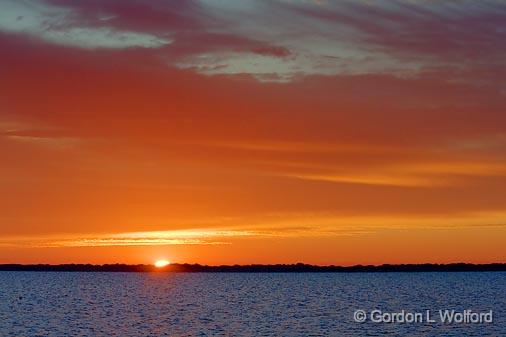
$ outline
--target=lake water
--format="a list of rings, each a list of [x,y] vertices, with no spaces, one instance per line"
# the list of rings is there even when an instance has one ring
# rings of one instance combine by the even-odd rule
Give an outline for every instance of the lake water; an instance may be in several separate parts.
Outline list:
[[[231,274],[215,273],[75,273],[53,272],[0,272],[0,336],[249,336],[371,336],[388,335],[413,336],[506,336],[506,273],[359,273],[355,274],[309,273]],[[493,323],[442,324],[437,313],[441,309],[462,311],[468,309],[474,312],[493,312]],[[405,311],[414,313],[430,311],[436,322],[400,323],[383,323],[371,322],[370,312],[377,309],[383,314]],[[366,323],[354,322],[354,312],[362,308],[366,313]]]

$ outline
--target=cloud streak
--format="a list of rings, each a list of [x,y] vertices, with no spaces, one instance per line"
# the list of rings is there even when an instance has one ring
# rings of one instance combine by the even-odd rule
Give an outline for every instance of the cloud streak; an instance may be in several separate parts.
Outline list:
[[[75,13],[65,8],[37,1],[14,1],[4,0],[1,2],[2,10],[0,17],[0,29],[7,32],[25,34],[42,39],[47,42],[73,47],[94,49],[99,48],[128,48],[132,47],[151,48],[157,48],[171,43],[170,39],[141,32],[122,30],[107,25],[108,18],[99,19],[105,24],[100,27],[87,26],[76,23]]]
[[[256,240],[261,239],[275,240],[291,238],[323,238],[361,236],[373,236],[385,231],[425,230],[430,231],[438,230],[455,231],[477,228],[482,230],[491,229],[501,229],[506,226],[503,222],[505,214],[500,212],[492,213],[462,214],[449,217],[431,217],[422,220],[414,216],[409,217],[377,216],[345,216],[325,213],[317,214],[272,214],[258,218],[241,219],[237,218],[228,219],[229,222],[248,222],[252,225],[217,228],[215,227],[187,229],[97,234],[71,234],[5,237],[0,242],[0,246],[5,247],[34,248],[111,247],[118,246],[122,247],[135,246],[210,245],[227,245],[236,244],[241,240]],[[216,219],[221,223],[227,219]]]

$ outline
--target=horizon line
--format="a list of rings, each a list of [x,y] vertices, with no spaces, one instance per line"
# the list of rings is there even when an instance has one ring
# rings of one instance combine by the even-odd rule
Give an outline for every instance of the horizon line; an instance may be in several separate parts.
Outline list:
[[[506,271],[506,263],[497,263],[477,264],[461,262],[457,263],[437,264],[439,263],[406,264],[359,265],[347,266],[327,265],[325,266],[300,263],[290,264],[263,264],[235,265],[217,265],[213,266],[207,265],[183,263],[172,263],[163,267],[157,267],[152,264],[123,264],[119,263],[111,264],[77,264],[73,263],[67,264],[0,264],[0,271],[21,271],[44,272],[191,272],[246,272],[253,273],[276,272],[395,272],[489,272]]]

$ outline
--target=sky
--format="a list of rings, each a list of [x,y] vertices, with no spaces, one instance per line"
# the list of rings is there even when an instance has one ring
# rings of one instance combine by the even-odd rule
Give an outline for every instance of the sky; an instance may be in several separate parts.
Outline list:
[[[0,263],[151,263],[157,259],[202,264],[303,263],[344,265],[393,263],[504,262],[506,247],[506,2],[499,0],[470,1],[384,0],[371,1],[235,0],[0,0]]]

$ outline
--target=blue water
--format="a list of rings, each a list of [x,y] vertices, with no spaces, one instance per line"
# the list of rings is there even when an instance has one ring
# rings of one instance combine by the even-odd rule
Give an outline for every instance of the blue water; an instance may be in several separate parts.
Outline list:
[[[0,272],[0,336],[250,336],[378,336],[382,335],[417,336],[506,336],[506,273],[430,273],[290,274],[276,273],[266,274],[102,273]],[[363,309],[367,315],[375,308],[383,312],[423,312],[430,309],[436,319],[439,309],[472,310],[476,312],[493,311],[493,323],[458,323],[450,324],[421,322],[415,323],[374,323],[368,317],[365,323],[354,322],[353,314],[357,309]]]

